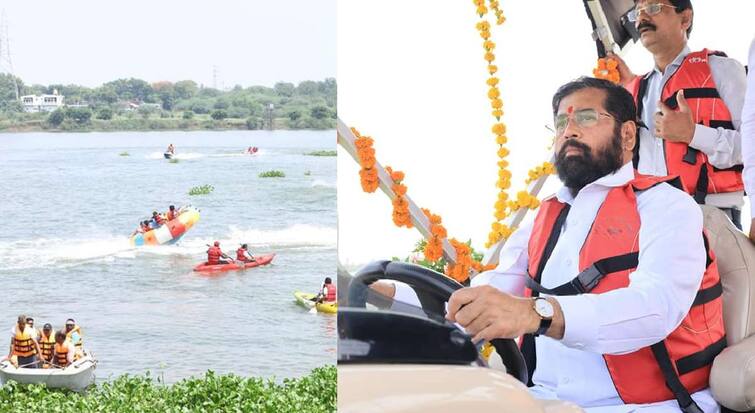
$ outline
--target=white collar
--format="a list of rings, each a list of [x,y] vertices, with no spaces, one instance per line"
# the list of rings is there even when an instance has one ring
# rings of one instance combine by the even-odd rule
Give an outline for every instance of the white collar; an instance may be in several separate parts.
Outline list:
[[[692,50],[686,44],[678,56],[667,66],[666,70],[668,73],[669,69],[676,70],[682,63],[684,59]],[[659,73],[657,74],[663,75],[658,67],[654,65],[653,70],[648,73],[645,77],[647,78],[654,73]]]
[[[606,175],[587,185],[579,191],[580,193],[584,191],[599,190],[607,191],[615,187],[623,186],[635,178],[634,169],[631,161],[623,165],[622,167],[612,174]],[[571,204],[575,198],[572,194],[570,189],[564,186],[562,186],[555,195],[560,202]]]

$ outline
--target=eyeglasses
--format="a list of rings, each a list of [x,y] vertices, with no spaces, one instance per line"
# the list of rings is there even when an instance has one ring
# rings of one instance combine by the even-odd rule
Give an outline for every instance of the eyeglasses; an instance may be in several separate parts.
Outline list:
[[[575,123],[581,128],[587,128],[595,126],[598,122],[600,116],[604,116],[613,118],[615,117],[607,113],[603,113],[591,108],[574,111],[571,115],[565,113],[557,115],[555,118],[554,124],[556,131],[558,137],[563,134],[568,124],[569,119],[572,118]]]
[[[652,3],[643,7],[637,8],[630,11],[627,15],[629,21],[635,22],[639,19],[639,14],[644,11],[648,16],[653,16],[659,14],[662,10],[663,7],[670,7],[675,9],[675,6],[658,3]]]

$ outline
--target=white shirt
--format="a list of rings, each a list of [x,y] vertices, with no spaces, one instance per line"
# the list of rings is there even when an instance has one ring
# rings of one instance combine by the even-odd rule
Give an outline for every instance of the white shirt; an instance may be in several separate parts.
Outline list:
[[[744,67],[734,59],[717,56],[709,56],[709,63],[714,83],[722,99],[731,113],[734,130],[696,125],[694,134],[690,146],[706,154],[710,163],[717,168],[728,168],[742,163],[742,142],[739,130],[742,124],[741,116],[746,83]],[[690,49],[686,46],[675,60],[662,72],[656,67],[646,75],[648,85],[643,101],[641,119],[647,128],[640,128],[640,158],[638,169],[643,174],[662,176],[668,175],[662,139],[654,136],[654,114],[659,110],[657,106],[663,87],[671,76],[677,71]],[[743,192],[713,194],[706,196],[706,204],[725,208],[734,207],[741,208],[743,204]]]
[[[642,224],[639,234],[639,266],[630,275],[630,286],[605,293],[557,297],[564,313],[565,331],[562,341],[542,336],[536,338],[537,365],[533,378],[535,385],[531,390],[537,398],[569,400],[593,411],[629,412],[639,408],[650,408],[654,411],[680,411],[676,400],[639,406],[622,404],[601,354],[625,354],[658,342],[676,329],[689,310],[702,280],[706,259],[702,236],[703,221],[701,211],[690,196],[664,183],[637,194],[638,211]],[[607,194],[612,188],[623,185],[633,178],[632,163],[627,163],[615,174],[606,176],[588,185],[573,198],[567,187],[557,193],[558,200],[572,205],[560,237],[543,271],[541,282],[544,287],[552,288],[568,281],[578,274],[579,252]],[[528,263],[527,247],[532,229],[531,221],[514,233],[501,251],[499,265],[495,270],[482,273],[473,279],[472,285],[490,284],[501,290],[517,295],[523,295]],[[717,412],[718,408],[708,389],[696,393],[691,396],[705,412]]]
[[[749,197],[751,209],[751,218],[755,218],[755,40],[754,38],[749,50],[749,55],[748,62],[749,72],[747,76],[747,88],[744,106],[742,113],[742,154],[744,165],[743,175],[745,186],[745,190]]]

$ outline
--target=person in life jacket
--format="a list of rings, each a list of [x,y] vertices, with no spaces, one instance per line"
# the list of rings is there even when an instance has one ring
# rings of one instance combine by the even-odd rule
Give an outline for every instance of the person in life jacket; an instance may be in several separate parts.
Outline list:
[[[34,321],[33,317],[27,316],[26,321],[27,326],[34,331],[34,336],[35,340],[39,337],[40,333],[40,331],[35,328],[34,325]]]
[[[37,355],[41,354],[39,346],[36,340],[36,331],[28,326],[25,315],[18,315],[17,324],[11,330],[11,336],[9,353],[7,357],[10,359],[15,357],[18,367],[29,368],[37,368],[38,360]]]
[[[556,172],[564,185],[555,195],[544,199],[533,222],[523,224],[504,244],[497,269],[474,276],[471,287],[458,290],[449,299],[447,319],[462,325],[475,341],[524,336],[520,344],[531,375],[530,390],[536,397],[565,399],[584,407],[618,407],[614,411],[629,411],[625,405],[636,405],[637,410],[670,411],[681,408],[686,412],[719,411],[707,385],[713,358],[725,347],[721,297],[722,291],[714,253],[707,248],[701,210],[691,197],[672,185],[681,185],[676,177],[657,177],[639,174],[631,164],[636,135],[636,109],[631,95],[623,87],[602,79],[582,78],[562,86],[552,99],[556,134],[554,147]]]
[[[324,303],[322,302],[332,303],[337,301],[337,295],[336,286],[332,282],[331,277],[326,277],[320,291],[312,300],[318,303]]]
[[[207,265],[211,265],[226,264],[233,260],[230,257],[223,253],[220,247],[220,243],[217,241],[215,241],[213,246],[207,250]],[[226,258],[225,260],[222,258]]]
[[[53,360],[53,348],[55,344],[55,335],[51,325],[52,324],[46,323],[41,331],[37,340],[40,350],[41,355],[40,360],[43,368],[47,368]]]
[[[252,262],[256,261],[252,254],[248,251],[248,247],[247,244],[242,244],[237,250],[237,254],[236,261],[245,262]]]
[[[174,154],[175,152],[175,150],[173,145],[174,144],[170,143],[165,152],[168,153]]]
[[[76,354],[80,355],[83,351],[83,338],[81,328],[77,325],[73,319],[70,318],[66,320],[65,329],[66,338],[71,344],[75,346]]]
[[[74,355],[76,351],[75,346],[70,341],[66,332],[64,331],[58,331],[55,335],[55,344],[53,348],[53,366],[59,368],[64,368],[70,365],[74,361],[75,357]]]
[[[170,221],[178,217],[178,213],[176,210],[174,205],[170,205],[169,208],[169,209],[166,214],[166,217],[167,221]]]
[[[618,56],[611,55],[618,63],[620,81],[634,96],[642,123],[639,129],[639,141],[634,154],[634,164],[640,173],[660,176],[679,175],[685,191],[692,195],[698,203],[716,206],[723,210],[737,227],[741,229],[741,210],[743,203],[741,116],[746,86],[745,70],[741,64],[722,53],[705,49],[692,53],[687,44],[693,21],[693,8],[690,0],[640,0],[629,15],[639,32],[642,45],[653,54],[655,68],[645,75],[636,76]]]
[[[153,211],[152,216],[152,222],[153,228],[158,228],[164,224],[165,220],[157,211]]]

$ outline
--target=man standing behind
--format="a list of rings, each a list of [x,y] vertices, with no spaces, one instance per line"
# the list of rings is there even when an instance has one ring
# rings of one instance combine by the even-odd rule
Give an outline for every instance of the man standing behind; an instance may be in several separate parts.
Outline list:
[[[744,166],[744,179],[746,187],[746,191],[750,198],[751,216],[751,224],[749,234],[750,239],[755,243],[755,38],[754,38],[749,49],[748,66],[750,69],[747,76],[747,89],[744,107],[742,114],[742,142]]]
[[[642,44],[654,56],[655,68],[645,76],[636,76],[618,56],[610,56],[617,60],[622,83],[634,96],[641,121],[638,146],[635,150],[634,165],[640,173],[658,176],[679,175],[686,191],[695,197],[696,202],[715,206],[723,210],[737,227],[741,229],[741,209],[743,204],[741,118],[746,80],[744,68],[737,61],[706,49],[692,53],[686,44],[692,29],[693,11],[690,0],[639,0],[629,16],[639,31]]]
[[[19,315],[16,326],[11,331],[11,335],[10,348],[8,358],[17,357],[18,367],[37,368],[37,355],[42,353],[35,338],[37,333],[32,329],[28,327],[25,315]]]

